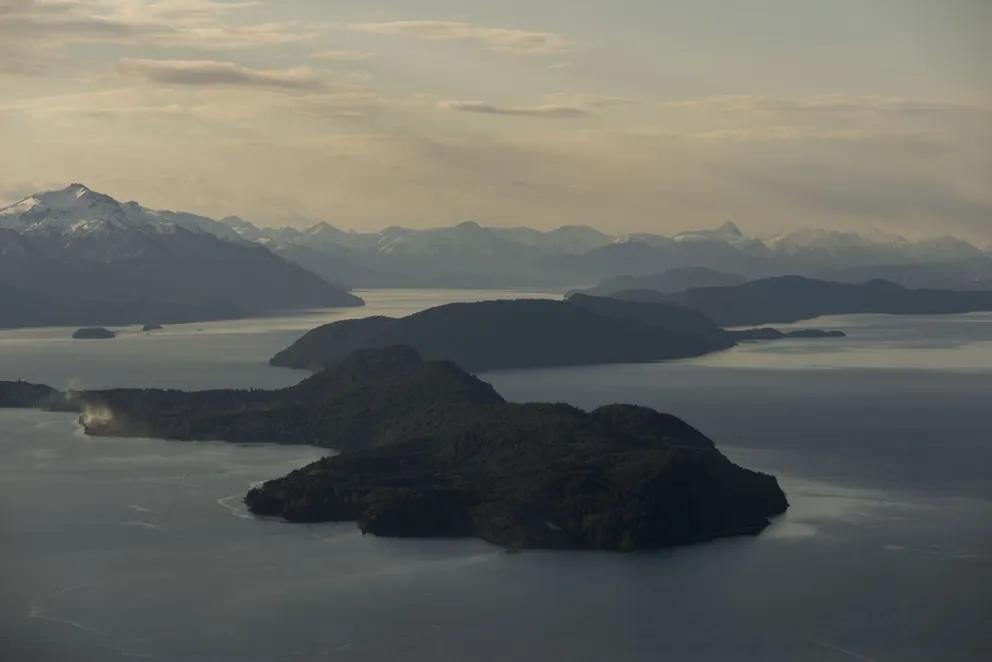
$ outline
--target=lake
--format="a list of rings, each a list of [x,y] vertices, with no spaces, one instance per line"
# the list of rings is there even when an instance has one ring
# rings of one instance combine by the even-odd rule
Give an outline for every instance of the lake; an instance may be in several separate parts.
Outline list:
[[[16,410],[0,411],[0,545],[0,659],[7,660],[488,660],[986,660],[992,646],[992,314],[930,317],[857,316],[825,318],[798,325],[845,330],[849,338],[750,343],[698,359],[662,363],[497,372],[483,375],[508,399],[565,401],[586,408],[617,401],[645,404],[676,414],[704,431],[736,462],[777,475],[793,507],[761,535],[648,553],[528,552],[512,554],[473,540],[392,540],[362,536],[352,524],[295,525],[250,517],[239,501],[250,486],[317,459],[323,451],[308,447],[93,438],[81,434],[72,415]],[[286,386],[306,375],[266,365],[269,357],[314,326],[335,319],[376,314],[400,315],[449,301],[519,296],[509,292],[369,291],[367,308],[168,327],[148,335],[129,327],[111,341],[72,341],[69,328],[0,331],[0,379],[26,379],[63,387],[157,386],[190,388]]]

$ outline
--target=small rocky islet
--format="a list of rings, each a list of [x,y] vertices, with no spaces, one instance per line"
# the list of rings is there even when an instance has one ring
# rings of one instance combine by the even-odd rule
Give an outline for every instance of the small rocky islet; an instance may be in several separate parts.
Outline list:
[[[44,386],[15,382],[0,383],[0,406],[29,406],[78,411],[86,433],[97,435],[313,444],[340,452],[252,489],[244,499],[251,512],[297,522],[354,521],[367,534],[398,537],[475,537],[510,548],[632,550],[657,548],[761,531],[789,505],[775,477],[746,469],[731,462],[700,432],[674,416],[634,405],[609,405],[587,412],[565,404],[507,402],[488,384],[449,361],[425,361],[413,348],[399,346],[360,350],[293,387],[277,390],[220,390],[193,392],[150,389],[121,389],[63,394]]]
[[[116,334],[112,331],[103,327],[85,327],[76,330],[72,335],[72,339],[112,339],[116,337]]]

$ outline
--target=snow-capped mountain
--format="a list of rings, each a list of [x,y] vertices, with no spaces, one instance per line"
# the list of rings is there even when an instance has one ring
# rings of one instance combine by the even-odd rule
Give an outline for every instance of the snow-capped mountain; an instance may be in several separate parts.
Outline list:
[[[545,232],[524,227],[504,228],[493,228],[494,232],[505,238],[520,244],[538,249],[549,254],[565,254],[578,255],[620,241],[620,237],[604,233],[588,226],[569,225]]]
[[[222,221],[246,240],[258,242],[328,279],[364,287],[418,286],[423,287],[529,287],[553,289],[592,285],[601,280],[623,276],[645,277],[670,269],[701,267],[756,277],[790,274],[818,275],[833,269],[986,259],[982,250],[952,236],[916,242],[878,232],[855,233],[809,228],[765,240],[747,233],[730,221],[715,228],[684,232],[669,236],[647,233],[613,235],[585,226],[565,226],[548,232],[525,227],[487,227],[471,221],[448,227],[417,229],[395,226],[367,233],[342,230],[325,222],[304,229],[259,227],[237,217]],[[974,264],[964,269],[952,268],[946,278],[934,279],[934,283],[954,282],[953,273],[974,273]],[[970,276],[960,281],[964,287],[975,281]],[[940,270],[932,268],[920,273],[933,274]],[[927,275],[912,280],[927,283]],[[909,273],[905,268],[892,273]]]
[[[92,259],[110,259],[147,250],[150,238],[168,235],[209,235],[230,243],[262,246],[329,281],[356,287],[529,287],[551,289],[590,286],[602,280],[623,276],[644,277],[670,269],[702,267],[754,277],[788,274],[820,275],[845,269],[899,266],[880,273],[917,273],[913,283],[925,282],[943,269],[947,276],[931,280],[945,285],[959,277],[964,287],[977,281],[971,276],[989,255],[961,239],[945,237],[916,242],[878,232],[855,233],[809,228],[764,240],[746,233],[731,220],[715,228],[682,232],[671,236],[648,233],[613,235],[585,226],[564,226],[547,232],[525,227],[486,227],[470,220],[453,226],[422,229],[392,226],[376,232],[348,231],[324,221],[305,228],[260,226],[236,215],[217,220],[189,213],[148,209],[134,202],[123,204],[78,184],[62,190],[35,195],[0,211],[0,228],[14,229],[25,235],[61,236],[67,246],[87,246]],[[971,261],[976,264],[912,271],[906,265]],[[88,236],[101,240],[86,242]]]
[[[726,245],[755,256],[770,256],[771,252],[768,246],[759,238],[745,234],[733,221],[727,221],[715,229],[701,230],[679,233],[673,236],[672,240],[677,243],[706,243]]]
[[[145,226],[130,219],[118,202],[108,196],[95,192],[80,184],[73,184],[65,189],[36,194],[0,210],[0,228],[12,230],[24,235],[74,237],[105,237],[116,232],[131,230],[150,232],[170,232],[173,228]]]
[[[38,193],[0,210],[0,228],[11,229],[26,235],[62,236],[67,239],[86,237],[107,237],[118,232],[134,232],[158,236],[176,233],[178,229],[212,236],[231,241],[244,241],[243,237],[229,224],[190,213],[149,209],[133,201],[122,204],[106,194],[95,192],[82,184],[74,183],[64,189]]]
[[[677,242],[700,241],[713,241],[731,244],[740,243],[751,238],[746,237],[736,224],[731,221],[727,221],[715,229],[706,229],[682,232],[674,235],[672,239]]]
[[[690,273],[701,268],[753,278],[790,274],[858,281],[868,276],[887,278],[913,287],[980,288],[992,283],[992,256],[953,236],[917,241],[876,232],[857,233],[807,228],[766,240],[748,234],[731,221],[714,228],[665,235],[646,233],[613,235],[585,226],[565,226],[548,232],[524,227],[496,228],[469,221],[452,226],[421,229],[394,226],[375,232],[353,232],[325,222],[302,228],[261,226],[236,215],[217,220],[187,212],[155,210],[133,202],[123,203],[78,183],[60,190],[37,193],[0,210],[0,305],[0,325],[111,323],[119,321],[166,321],[250,314],[268,309],[357,304],[361,301],[327,283],[355,287],[535,288],[564,291],[624,276],[648,282],[662,272]]]
[[[963,260],[979,257],[982,253],[979,249],[967,242],[953,237],[941,237],[913,242],[900,236],[876,231],[862,233],[806,228],[769,240],[769,247],[784,257],[804,262],[808,266],[814,266],[835,268],[879,264],[904,264],[918,262],[935,262]]]
[[[170,322],[238,316],[276,309],[360,304],[360,300],[254,243],[247,242],[228,225],[194,214],[151,210],[133,202],[123,203],[77,183],[64,189],[35,194],[0,210],[0,327],[57,324],[120,324],[149,321]]]

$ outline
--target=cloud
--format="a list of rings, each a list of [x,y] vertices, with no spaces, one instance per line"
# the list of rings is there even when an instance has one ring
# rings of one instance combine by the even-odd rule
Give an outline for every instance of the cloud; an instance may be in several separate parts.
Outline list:
[[[728,95],[692,98],[662,103],[659,107],[666,109],[711,110],[721,112],[831,113],[901,113],[905,114],[988,111],[986,108],[938,99],[916,99],[896,97],[840,95],[835,94],[798,98],[781,98],[753,95]]]
[[[243,86],[308,91],[321,90],[327,87],[325,82],[315,77],[310,70],[305,68],[283,69],[254,69],[231,62],[208,60],[173,60],[123,59],[120,68],[123,73],[139,76],[149,81],[167,84],[190,86]]]
[[[235,23],[229,20],[228,14],[259,6],[258,2],[218,2],[210,0],[159,0],[155,2],[125,2],[118,0],[0,0],[0,70],[10,73],[37,74],[58,59],[56,55],[68,45],[84,43],[100,43],[146,47],[150,46],[194,48],[208,50],[240,49],[300,42],[317,36],[314,26],[297,22]]]
[[[941,99],[920,99],[896,97],[835,95],[785,98],[750,95],[731,95],[691,98],[660,103],[652,107],[661,111],[660,120],[665,130],[703,139],[734,141],[793,141],[802,139],[832,141],[861,141],[881,137],[910,139],[967,133],[987,135],[992,124],[992,108]]]
[[[362,51],[346,50],[338,50],[332,49],[311,53],[310,57],[317,60],[333,62],[353,62],[366,60],[371,57],[371,53]]]
[[[575,106],[594,109],[604,109],[638,106],[640,101],[627,97],[613,96],[588,93],[556,93],[545,96],[547,103]]]
[[[439,41],[469,41],[478,43],[493,50],[524,55],[536,55],[560,53],[569,50],[570,44],[564,37],[554,33],[529,31],[525,30],[487,27],[459,21],[410,20],[403,21],[354,23],[348,25],[349,30],[375,34],[404,36]]]
[[[447,100],[438,102],[436,106],[441,109],[485,114],[555,118],[578,118],[593,115],[597,111],[603,111],[613,108],[633,106],[639,104],[635,100],[625,97],[609,96],[585,93],[558,93],[545,95],[543,104],[527,106],[491,104],[479,101],[469,101]]]
[[[156,27],[146,22],[120,17],[106,11],[106,6],[83,0],[75,2],[47,2],[43,0],[0,0],[0,26],[5,37],[13,38],[19,35],[23,37],[68,37],[78,41],[95,40],[114,40],[142,33],[156,31]]]
[[[295,43],[311,40],[317,36],[317,31],[303,24],[291,23],[262,23],[251,25],[214,25],[188,26],[179,31],[162,34],[154,38],[154,42],[164,46],[199,48],[210,50],[229,50],[273,46]]]
[[[114,127],[120,131],[146,126],[143,122],[165,120],[183,122],[184,131],[194,129],[199,124],[210,127],[209,131],[241,132],[250,139],[271,127],[270,122],[277,121],[286,124],[288,113],[296,114],[291,123],[296,128],[304,127],[321,118],[342,118],[352,120],[373,119],[384,105],[390,103],[371,89],[343,84],[330,84],[322,90],[293,90],[288,94],[281,88],[270,89],[253,85],[139,85],[28,98],[0,105],[0,119],[4,113],[20,114],[27,121],[33,120],[49,126],[70,126],[79,121],[92,120],[107,128]]]
[[[217,110],[205,100],[193,95],[199,90],[192,90],[181,94],[172,89],[137,86],[123,88],[52,95],[24,99],[0,106],[0,113],[19,113],[46,122],[58,122],[75,116],[103,119],[119,119],[129,117],[157,117],[203,116],[212,112],[216,114]]]
[[[589,115],[588,111],[580,107],[555,104],[549,104],[533,106],[499,106],[476,101],[441,101],[436,106],[443,109],[486,114],[554,118],[577,118]]]
[[[287,97],[285,103],[289,109],[309,114],[315,116],[366,119],[374,118],[380,110],[388,101],[371,90],[359,87],[351,89],[342,89],[320,94]]]

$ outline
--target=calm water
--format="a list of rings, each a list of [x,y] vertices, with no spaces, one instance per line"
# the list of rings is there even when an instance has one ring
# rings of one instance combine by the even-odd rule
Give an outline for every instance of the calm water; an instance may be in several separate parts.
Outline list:
[[[0,660],[590,660],[986,660],[992,650],[992,434],[992,314],[928,318],[865,316],[817,320],[816,326],[845,329],[850,338],[754,344],[687,362],[493,373],[484,376],[509,398],[569,401],[585,408],[616,401],[643,403],[676,413],[710,434],[732,459],[778,475],[794,507],[762,535],[654,553],[628,555],[536,552],[510,554],[476,541],[402,541],[362,537],[352,525],[294,525],[251,518],[240,508],[240,497],[253,482],[280,475],[321,455],[317,448],[90,438],[79,434],[72,416],[28,411],[0,411],[0,545]],[[370,305],[364,310],[172,327],[151,335],[128,329],[114,341],[70,341],[66,329],[0,332],[0,379],[26,378],[63,386],[283,386],[304,375],[267,366],[265,360],[310,327],[345,315],[402,314],[448,300],[500,296],[506,293],[384,292],[365,293]]]

